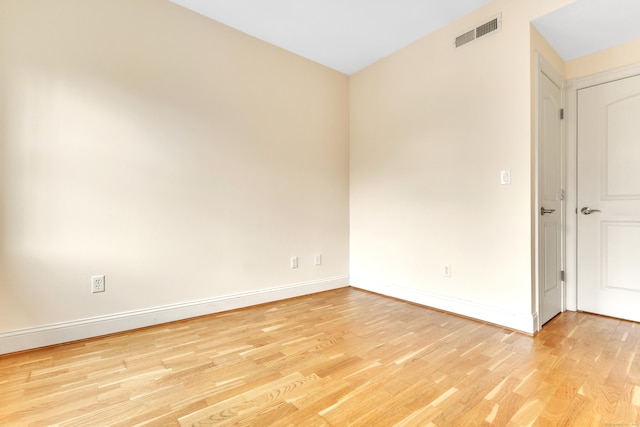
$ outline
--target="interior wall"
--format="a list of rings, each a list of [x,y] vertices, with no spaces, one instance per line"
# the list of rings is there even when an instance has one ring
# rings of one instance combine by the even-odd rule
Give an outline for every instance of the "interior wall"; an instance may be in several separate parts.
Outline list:
[[[640,40],[636,40],[630,42],[588,55],[566,62],[566,77],[568,80],[580,78],[640,63]]]
[[[548,63],[562,76],[566,76],[566,63],[562,58],[532,24],[530,28],[531,34],[531,42],[532,64],[535,69],[535,55],[539,53],[543,56]],[[534,71],[538,71],[532,69],[532,80],[535,81],[537,77]]]
[[[354,285],[532,332],[536,309],[533,297],[533,240],[530,21],[568,3],[564,1],[518,2],[496,0],[353,76],[350,87],[351,137],[351,194],[351,281]],[[502,31],[456,49],[453,45],[455,37],[490,19],[502,12]],[[500,179],[502,169],[511,170],[511,185],[501,185]],[[451,265],[451,277],[443,277],[443,265]]]
[[[2,0],[0,9],[0,332],[246,292],[341,277],[349,274],[348,128],[348,77],[204,18],[167,1],[131,0]],[[90,275],[106,274],[106,293],[90,293]],[[299,256],[299,269],[290,269],[290,256]],[[314,254],[322,254],[322,266],[313,265]]]

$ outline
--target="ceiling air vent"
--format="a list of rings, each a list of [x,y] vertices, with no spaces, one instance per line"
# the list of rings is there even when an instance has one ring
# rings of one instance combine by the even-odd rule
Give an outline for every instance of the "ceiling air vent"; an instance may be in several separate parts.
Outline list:
[[[479,38],[487,35],[501,29],[501,14],[497,14],[494,18],[456,37],[455,42],[455,46],[458,47],[471,42]]]

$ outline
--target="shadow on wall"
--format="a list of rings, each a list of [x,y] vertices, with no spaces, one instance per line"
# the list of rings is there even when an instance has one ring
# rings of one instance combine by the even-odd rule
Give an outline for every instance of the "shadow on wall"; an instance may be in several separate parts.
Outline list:
[[[2,155],[1,282],[11,299],[0,300],[0,331],[178,303],[348,274],[348,150],[347,77],[263,43],[167,2],[98,1],[90,3],[8,1],[2,32],[8,43],[0,53],[3,66]],[[311,245],[333,251],[335,267],[325,263],[321,269],[301,268],[292,273],[287,264],[292,251],[312,253]],[[96,274],[107,274],[107,292],[98,296],[89,293],[89,278]]]

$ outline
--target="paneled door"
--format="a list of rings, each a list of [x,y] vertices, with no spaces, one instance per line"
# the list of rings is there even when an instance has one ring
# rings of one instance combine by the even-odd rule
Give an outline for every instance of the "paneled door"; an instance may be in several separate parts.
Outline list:
[[[539,109],[538,113],[539,157],[539,247],[540,315],[540,325],[544,324],[562,311],[563,295],[563,290],[561,278],[562,246],[562,162],[561,89],[548,77],[540,72],[539,81]]]
[[[578,264],[578,309],[584,311],[636,321],[640,321],[640,76],[634,76],[578,90],[578,163],[577,228],[578,244],[577,248]]]

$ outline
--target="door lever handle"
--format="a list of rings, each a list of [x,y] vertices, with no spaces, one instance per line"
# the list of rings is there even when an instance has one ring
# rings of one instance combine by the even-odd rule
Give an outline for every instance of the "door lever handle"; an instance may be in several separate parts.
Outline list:
[[[554,213],[555,211],[555,209],[546,209],[543,207],[540,208],[541,215]]]
[[[585,215],[589,215],[594,212],[601,212],[601,210],[596,209],[592,209],[588,207],[584,207],[581,209],[581,213]]]

